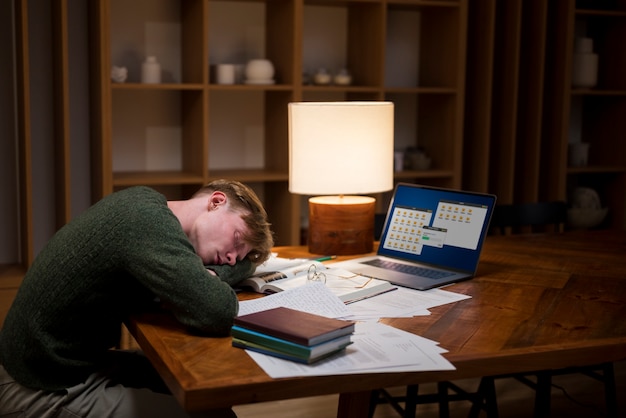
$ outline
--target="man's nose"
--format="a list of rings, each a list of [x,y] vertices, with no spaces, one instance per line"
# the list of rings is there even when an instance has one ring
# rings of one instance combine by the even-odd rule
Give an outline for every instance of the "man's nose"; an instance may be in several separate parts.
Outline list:
[[[234,266],[237,260],[236,252],[229,251],[226,255],[227,263],[228,264],[232,266],[233,264]]]

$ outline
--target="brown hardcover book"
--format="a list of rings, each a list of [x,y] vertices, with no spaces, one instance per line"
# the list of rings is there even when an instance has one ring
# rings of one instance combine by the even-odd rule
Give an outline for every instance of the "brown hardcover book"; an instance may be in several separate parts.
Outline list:
[[[280,307],[241,316],[234,319],[235,325],[303,345],[311,346],[345,335],[353,333],[355,328],[355,323],[313,314],[284,307]]]

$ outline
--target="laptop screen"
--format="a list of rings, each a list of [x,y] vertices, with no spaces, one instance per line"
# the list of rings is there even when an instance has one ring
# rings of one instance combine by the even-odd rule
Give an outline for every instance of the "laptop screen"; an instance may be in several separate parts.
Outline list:
[[[378,254],[397,258],[470,272],[475,272],[483,242],[488,230],[489,224],[496,198],[492,195],[445,189],[403,183],[399,183],[396,187],[387,215],[380,241]]]

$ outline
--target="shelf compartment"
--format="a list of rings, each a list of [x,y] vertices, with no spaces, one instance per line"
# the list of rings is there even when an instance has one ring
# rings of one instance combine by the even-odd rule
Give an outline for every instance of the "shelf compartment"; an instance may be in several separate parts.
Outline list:
[[[131,8],[125,0],[109,0],[110,18],[108,30],[110,38],[108,43],[111,66],[125,66],[128,70],[128,82],[139,83],[141,79],[141,65],[147,56],[155,56],[161,65],[162,83],[203,83],[207,82],[206,57],[197,46],[203,42],[203,37],[196,35],[204,33],[204,17],[206,13],[206,2],[202,0],[189,0],[182,2],[175,0],[140,0],[134,1]]]
[[[431,159],[431,165],[429,171],[433,173],[450,172],[456,172],[455,168],[459,168],[461,155],[460,142],[457,136],[462,128],[462,121],[458,114],[459,97],[453,94],[424,94],[388,93],[385,98],[395,103],[395,119],[394,148],[399,151],[403,151],[407,148],[421,148]],[[455,182],[459,180],[459,173],[454,175]]]
[[[621,52],[626,41],[626,11],[602,10],[576,10],[575,19],[576,36],[584,36],[593,39],[593,50],[598,56],[598,84],[591,90],[618,91],[626,91],[626,79],[624,75],[626,71],[626,57]]]
[[[378,87],[382,85],[383,73],[383,46],[381,40],[384,36],[384,9],[381,1],[348,1],[336,2],[304,1],[302,45],[302,71],[307,73],[312,77],[321,68],[325,68],[332,76],[345,67],[352,76],[352,86],[369,87]]]
[[[593,96],[577,96],[572,101],[572,111],[570,127],[570,141],[579,135],[579,141],[590,143],[589,154],[589,165],[599,167],[626,167],[626,140],[622,134],[626,128],[626,97],[618,96]]]
[[[603,171],[594,171],[593,166],[586,169],[580,169],[572,170],[567,177],[567,184],[568,196],[578,187],[586,187],[595,190],[600,198],[601,206],[609,208],[607,219],[605,219],[600,227],[607,227],[621,229],[626,222],[626,202],[624,199],[624,191],[626,188],[626,169],[616,170],[615,172]]]
[[[207,170],[206,157],[207,153],[206,146],[205,95],[203,90],[158,89],[114,89],[112,96],[112,122],[111,149],[113,174],[133,172],[144,173],[146,178],[155,178],[151,173],[176,172],[190,173],[202,182]],[[140,176],[138,181],[143,181]]]
[[[250,59],[268,58],[274,65],[275,73],[274,79],[278,85],[288,86],[294,84],[294,73],[295,36],[294,19],[295,8],[293,0],[278,0],[269,2],[261,1],[226,1],[218,0],[209,2],[208,36],[208,47],[210,71],[218,64],[233,64],[242,66],[242,83],[245,78],[245,65]]]
[[[462,81],[457,70],[465,58],[465,44],[466,13],[460,2],[408,2],[388,2],[385,45],[385,87],[445,87],[455,89],[461,87]]]

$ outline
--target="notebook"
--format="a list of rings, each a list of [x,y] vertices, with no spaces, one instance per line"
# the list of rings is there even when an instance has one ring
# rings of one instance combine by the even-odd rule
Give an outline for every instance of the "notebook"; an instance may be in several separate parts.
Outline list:
[[[365,276],[386,280],[397,285],[420,290],[425,290],[472,278],[476,273],[480,255],[496,200],[494,195],[404,183],[398,183],[395,188],[384,223],[379,246],[376,256],[362,257],[333,264],[337,266]]]

